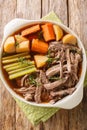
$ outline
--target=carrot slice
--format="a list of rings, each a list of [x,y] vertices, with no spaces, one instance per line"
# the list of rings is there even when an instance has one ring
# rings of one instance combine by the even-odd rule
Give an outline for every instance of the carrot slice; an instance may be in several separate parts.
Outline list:
[[[53,24],[49,23],[44,24],[46,25],[42,25],[43,36],[46,42],[50,41],[51,40],[55,40],[55,35],[53,27]]]
[[[48,49],[48,44],[47,43],[42,41],[38,39],[33,39],[32,42],[31,50],[37,52],[41,53],[42,54],[47,53]]]
[[[22,36],[26,36],[26,35],[34,33],[40,30],[40,25],[38,24],[39,25],[35,25],[26,29],[21,32]]]

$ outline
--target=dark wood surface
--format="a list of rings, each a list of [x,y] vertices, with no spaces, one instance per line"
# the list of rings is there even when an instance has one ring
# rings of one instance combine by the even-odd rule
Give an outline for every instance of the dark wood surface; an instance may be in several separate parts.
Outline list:
[[[0,44],[2,40],[4,26],[12,19],[18,17],[18,18],[33,19],[39,19],[47,14],[51,11],[54,10],[55,12],[63,22],[66,25],[76,32],[76,33],[81,39],[86,49],[87,49],[87,0],[0,0]],[[84,90],[84,97],[82,103],[78,106],[72,110],[61,110],[58,112],[51,118],[46,122],[44,123],[42,123],[35,127],[33,126],[32,125],[25,116],[12,97],[9,93],[5,88],[2,82],[0,80],[0,130],[87,130],[87,89]]]

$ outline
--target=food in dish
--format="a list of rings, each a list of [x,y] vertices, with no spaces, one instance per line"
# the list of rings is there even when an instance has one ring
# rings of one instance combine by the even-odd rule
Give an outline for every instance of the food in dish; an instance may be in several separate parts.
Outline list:
[[[32,101],[38,103],[49,102],[53,104],[62,99],[68,95],[71,95],[76,89],[76,87],[75,87],[79,80],[81,73],[83,56],[82,58],[82,50],[79,48],[78,43],[76,37],[71,34],[68,33],[59,26],[48,22],[39,24],[31,25],[30,25],[15,32],[5,40],[3,48],[2,63],[2,67],[4,75],[5,78],[11,88],[18,94],[24,98],[28,101]]]

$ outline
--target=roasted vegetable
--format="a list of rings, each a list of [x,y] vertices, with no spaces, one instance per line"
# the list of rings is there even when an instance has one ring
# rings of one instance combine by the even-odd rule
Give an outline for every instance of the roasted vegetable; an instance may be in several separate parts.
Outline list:
[[[36,71],[36,68],[34,67],[20,71],[16,73],[14,73],[10,75],[9,74],[9,79],[11,79],[11,80],[22,76],[28,74],[30,74]]]
[[[23,52],[25,53],[14,54],[16,55],[6,56],[2,57],[2,61],[5,60],[16,58],[23,56],[29,55],[28,54],[28,52]]]
[[[30,61],[30,60],[23,60],[23,61],[15,62],[15,63],[11,63],[3,66],[3,68],[7,70],[7,69],[10,69],[11,70],[14,67],[15,70],[17,67],[20,68],[20,66],[29,66],[29,65],[33,65],[34,64],[34,61]],[[18,66],[19,66],[19,67]]]
[[[33,39],[32,42],[31,50],[36,52],[41,53],[43,54],[44,52],[44,54],[47,53],[48,49],[48,43],[42,41],[38,39]]]
[[[20,35],[15,35],[16,44],[18,44],[24,41],[27,41],[28,39]]]
[[[6,69],[7,72],[15,70],[21,68],[25,67],[30,66],[30,65],[23,63],[20,64],[7,68]],[[30,62],[31,65],[34,65],[34,62]]]
[[[55,40],[55,35],[53,27],[53,24],[49,23],[42,25],[43,36],[46,42],[50,41],[51,40]]]
[[[4,64],[13,63],[17,61],[19,62],[20,59],[24,59],[23,60],[31,58],[30,57],[30,55],[28,53],[27,55],[17,56],[16,58],[15,54],[13,58],[11,58],[3,59],[2,62]]]
[[[4,44],[4,51],[8,53],[14,53],[15,51],[15,40],[13,36],[11,36],[7,38]]]
[[[56,37],[56,41],[59,41],[63,36],[63,30],[57,25],[53,25],[54,30]]]
[[[23,76],[23,75],[31,73],[35,71],[36,70],[35,66],[35,62],[33,61],[28,60],[28,58],[31,56],[26,54],[28,53],[24,53],[20,54],[17,54],[13,56],[9,56],[5,58],[5,56],[3,62],[2,63],[6,64],[2,67],[5,69],[9,76],[9,79],[15,79],[15,78]]]
[[[30,65],[32,66],[28,66],[20,67],[20,68],[9,71],[8,74],[13,74],[27,69],[35,67],[35,65]]]
[[[29,40],[25,41],[24,41],[20,43],[16,46],[16,51],[17,53],[22,52],[29,52],[30,50],[30,45]]]
[[[63,44],[69,44],[76,45],[77,41],[76,37],[71,34],[67,34],[63,37],[62,41],[63,39]]]
[[[21,32],[22,36],[24,36],[34,33],[38,31],[40,31],[40,25],[38,24],[39,25],[35,25],[26,29]]]
[[[37,68],[43,67],[46,63],[46,62],[48,59],[48,57],[43,55],[35,55],[34,57]]]

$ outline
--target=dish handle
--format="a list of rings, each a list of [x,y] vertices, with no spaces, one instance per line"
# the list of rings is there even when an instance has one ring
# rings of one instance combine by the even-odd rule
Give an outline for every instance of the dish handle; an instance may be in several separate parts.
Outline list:
[[[10,35],[14,32],[18,30],[18,28],[22,27],[24,25],[30,23],[28,22],[32,20],[21,19],[19,18],[16,18],[10,21],[10,22],[5,25],[4,30],[4,38],[3,36],[4,39]]]

